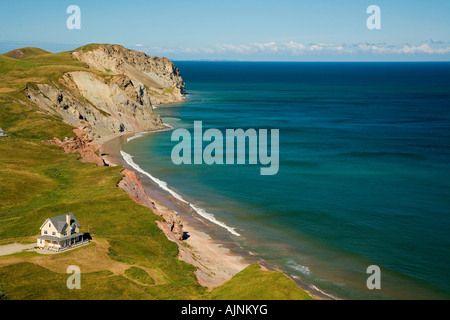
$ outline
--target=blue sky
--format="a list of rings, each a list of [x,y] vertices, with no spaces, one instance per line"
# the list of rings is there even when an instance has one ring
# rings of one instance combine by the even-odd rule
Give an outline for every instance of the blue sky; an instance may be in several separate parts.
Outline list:
[[[313,61],[329,60],[333,61],[364,60],[368,61],[415,60],[450,60],[450,0],[435,0],[428,2],[421,0],[261,0],[192,0],[188,1],[148,0],[110,1],[103,0],[87,1],[76,0],[38,1],[21,0],[2,3],[0,13],[0,51],[26,46],[38,46],[53,52],[67,50],[89,43],[115,43],[154,55],[165,56],[177,60],[222,59],[234,60]],[[66,28],[67,7],[74,4],[81,8],[81,30],[70,30]],[[368,5],[379,5],[381,12],[381,30],[369,30],[366,25]]]

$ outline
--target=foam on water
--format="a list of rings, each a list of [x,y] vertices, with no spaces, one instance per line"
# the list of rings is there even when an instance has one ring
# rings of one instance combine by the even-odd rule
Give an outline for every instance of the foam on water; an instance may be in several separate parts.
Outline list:
[[[135,139],[143,136],[143,133],[138,133],[133,136],[127,139],[127,142],[129,142]]]
[[[299,272],[306,275],[310,275],[311,273],[309,267],[298,264],[292,261],[289,261],[287,265]]]
[[[224,228],[232,234],[236,236],[240,236],[240,234],[235,231],[235,229],[216,219],[214,215],[205,211],[205,210],[194,205],[185,200],[181,195],[169,188],[167,183],[155,177],[141,168],[141,167],[134,162],[131,155],[123,151],[120,151],[123,158],[131,167],[148,177],[158,185],[162,189],[169,193],[175,198],[183,203],[187,204],[192,209],[198,214],[211,222]]]

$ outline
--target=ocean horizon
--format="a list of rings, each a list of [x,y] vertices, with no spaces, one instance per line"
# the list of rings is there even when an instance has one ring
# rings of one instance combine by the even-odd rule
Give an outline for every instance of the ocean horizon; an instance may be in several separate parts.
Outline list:
[[[132,139],[122,147],[123,155],[169,194],[191,206],[192,214],[213,227],[213,237],[237,243],[241,249],[276,266],[280,266],[286,273],[337,297],[347,299],[441,299],[450,297],[450,285],[447,275],[450,256],[450,160],[450,62],[238,62],[175,61],[187,85],[187,103],[159,106],[156,111],[168,125],[192,131],[194,121],[202,121],[204,129],[216,128],[224,133],[226,129],[280,129],[280,165],[278,175],[264,176],[259,175],[260,165],[174,165],[171,160],[171,152],[176,143],[171,141],[171,130]],[[370,290],[366,287],[367,267],[374,264],[381,268],[382,290]]]

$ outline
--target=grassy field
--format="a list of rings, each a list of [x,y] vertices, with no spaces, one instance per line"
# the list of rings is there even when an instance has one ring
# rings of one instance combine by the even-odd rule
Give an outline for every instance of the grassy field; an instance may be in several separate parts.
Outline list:
[[[197,283],[193,266],[179,260],[177,245],[166,238],[155,222],[161,218],[146,208],[134,202],[123,190],[116,187],[121,178],[121,168],[103,167],[80,162],[77,155],[64,153],[61,148],[41,142],[43,140],[75,136],[71,128],[59,119],[40,112],[26,97],[23,92],[26,87],[35,83],[56,82],[63,73],[72,70],[87,69],[79,62],[72,60],[69,53],[54,54],[31,48],[23,49],[25,55],[22,59],[0,54],[0,126],[10,137],[0,139],[0,245],[15,242],[29,243],[34,240],[43,221],[47,218],[69,212],[73,212],[82,225],[82,232],[89,230],[95,240],[90,245],[56,255],[41,255],[34,253],[22,253],[0,258],[0,299],[230,299],[301,299],[308,298],[307,294],[281,273],[263,272],[255,264],[239,274],[229,282],[211,292]],[[67,290],[66,283],[68,276],[65,272],[69,265],[79,265],[82,272],[82,290]]]
[[[136,267],[131,267],[125,271],[125,275],[130,278],[136,280],[138,283],[146,285],[154,285],[155,281],[152,276],[150,276],[148,272],[140,268]]]
[[[220,300],[250,300],[254,299],[263,300],[309,300],[313,299],[303,290],[299,290],[298,286],[281,272],[269,271],[263,271],[258,264],[252,264],[244,270],[239,273],[232,279],[223,285],[215,289],[211,293],[210,298]]]

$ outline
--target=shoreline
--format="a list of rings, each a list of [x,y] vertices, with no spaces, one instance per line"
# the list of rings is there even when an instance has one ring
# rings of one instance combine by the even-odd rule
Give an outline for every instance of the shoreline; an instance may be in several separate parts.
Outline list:
[[[165,223],[158,221],[158,226],[166,235],[169,240],[177,243],[179,250],[179,258],[188,263],[197,267],[196,275],[200,284],[211,289],[219,286],[231,279],[233,276],[243,270],[251,264],[259,261],[255,259],[251,259],[251,255],[245,256],[237,252],[238,246],[231,243],[225,243],[212,238],[205,225],[198,219],[190,215],[183,208],[183,203],[158,189],[150,183],[150,179],[145,176],[127,163],[120,153],[122,145],[135,138],[171,129],[169,126],[168,128],[149,132],[142,132],[128,133],[108,140],[99,145],[100,150],[105,163],[112,166],[121,166],[128,170],[133,171],[137,176],[145,191],[147,196],[154,204],[156,208],[156,214],[161,216],[169,211],[176,211],[183,224],[183,229],[188,236],[188,239],[182,241],[177,239]],[[154,208],[148,208],[154,211]]]
[[[122,157],[121,146],[134,139],[159,132],[174,129],[169,126],[165,129],[148,132],[133,132],[110,138],[99,144],[99,149],[104,162],[112,166],[121,166],[137,175],[148,197],[155,205],[158,215],[168,211],[176,211],[183,224],[183,229],[190,236],[185,240],[181,241],[175,238],[165,223],[158,221],[158,225],[170,241],[177,243],[179,250],[179,259],[197,267],[196,275],[200,284],[211,289],[221,285],[229,280],[235,275],[253,263],[258,262],[263,270],[272,271],[281,271],[315,299],[324,300],[341,300],[296,277],[289,276],[283,269],[255,256],[241,248],[237,242],[227,241],[213,236],[215,227],[224,227],[216,224],[211,226],[203,217],[194,216],[182,201],[164,191],[150,179],[134,168]]]

